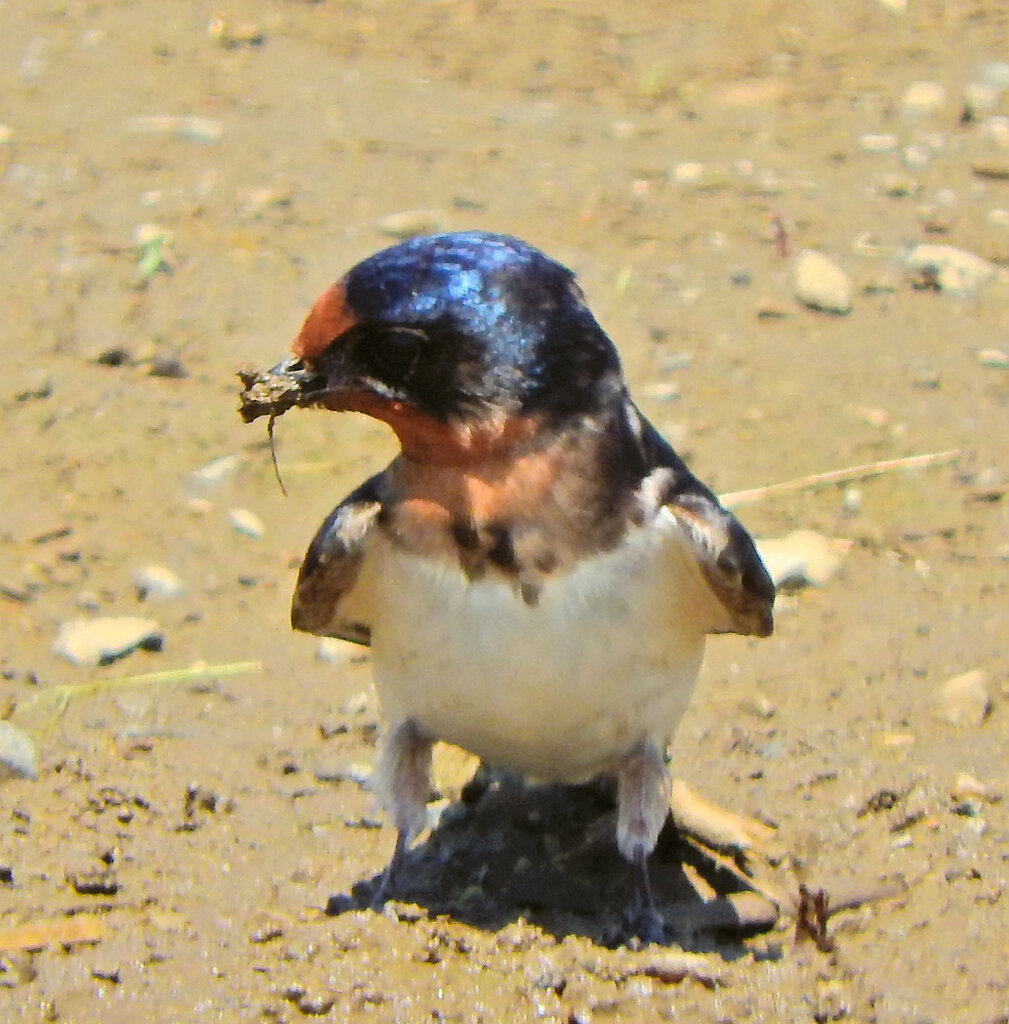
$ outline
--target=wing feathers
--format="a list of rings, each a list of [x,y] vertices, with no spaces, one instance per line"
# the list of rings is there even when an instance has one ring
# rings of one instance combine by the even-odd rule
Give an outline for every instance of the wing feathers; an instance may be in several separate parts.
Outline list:
[[[638,411],[641,424],[640,441],[649,464],[655,467],[642,486],[654,492],[658,504],[664,505],[677,517],[693,544],[702,573],[726,614],[724,620],[713,626],[713,631],[762,636],[770,635],[773,629],[774,586],[749,534],[732,513],[722,507],[715,495],[691,473],[684,462]]]
[[[370,623],[359,621],[344,608],[341,614],[341,604],[356,582],[369,538],[381,507],[380,486],[381,474],[365,482],[330,513],[310,545],[300,570],[292,602],[291,624],[297,630],[320,635],[337,637],[364,645],[370,645]]]

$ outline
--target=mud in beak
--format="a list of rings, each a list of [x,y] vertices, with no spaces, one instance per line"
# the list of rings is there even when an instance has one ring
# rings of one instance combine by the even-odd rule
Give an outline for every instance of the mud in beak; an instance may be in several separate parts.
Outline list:
[[[307,407],[321,402],[327,394],[328,387],[326,375],[308,367],[300,357],[290,356],[267,371],[241,370],[238,375],[244,388],[241,394],[239,411],[244,421],[249,423],[263,416],[278,417],[293,407]]]

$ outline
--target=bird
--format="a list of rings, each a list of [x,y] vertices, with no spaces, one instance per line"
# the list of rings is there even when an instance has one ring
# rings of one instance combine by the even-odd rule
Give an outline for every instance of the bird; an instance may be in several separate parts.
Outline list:
[[[616,844],[635,879],[626,917],[634,934],[658,942],[664,926],[650,884],[648,862],[669,812],[667,749],[695,685],[708,634],[770,635],[775,589],[749,534],[642,414],[630,396],[616,348],[591,311],[573,272],[537,248],[508,234],[462,231],[418,236],[383,249],[353,267],[318,296],[278,371],[299,377],[310,405],[365,414],[390,426],[400,445],[394,460],[338,504],[312,539],[299,570],[290,612],[293,629],[369,646],[384,727],[373,781],[379,802],[397,830],[395,848],[379,887],[380,900],[394,893],[411,845],[425,826],[433,744],[454,743],[492,766],[537,782],[576,783],[604,776],[617,781]]]

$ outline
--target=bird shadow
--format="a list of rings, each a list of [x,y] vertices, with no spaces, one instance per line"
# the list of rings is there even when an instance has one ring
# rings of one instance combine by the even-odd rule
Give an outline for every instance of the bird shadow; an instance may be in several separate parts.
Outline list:
[[[616,849],[614,787],[603,781],[573,786],[533,786],[509,777],[494,777],[490,784],[450,805],[429,835],[406,854],[389,895],[397,903],[416,904],[432,917],[445,916],[491,932],[523,918],[559,940],[569,935],[582,936],[599,945],[613,947],[636,942],[629,914],[635,896],[632,869]],[[663,942],[698,952],[716,950],[728,960],[743,953],[742,939],[759,930],[739,920],[726,896],[742,888],[738,877],[699,853],[696,847],[681,838],[669,820],[650,860],[652,889],[663,923]],[[330,897],[327,912],[333,915],[374,905],[383,877],[382,872],[356,883],[351,892]]]

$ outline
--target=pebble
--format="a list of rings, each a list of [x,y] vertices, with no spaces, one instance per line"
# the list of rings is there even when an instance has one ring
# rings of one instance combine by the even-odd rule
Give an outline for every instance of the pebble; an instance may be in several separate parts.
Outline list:
[[[928,81],[917,81],[908,86],[901,97],[900,106],[905,116],[918,118],[927,116],[935,113],[945,105],[947,97],[946,90],[940,83]]]
[[[795,258],[792,269],[792,281],[794,294],[799,301],[810,308],[839,315],[847,314],[851,310],[852,285],[849,277],[841,268],[825,255],[815,250],[801,250]]]
[[[441,210],[412,210],[393,213],[380,218],[376,222],[376,227],[383,234],[396,239],[405,239],[419,235],[438,232],[445,229],[445,216]]]
[[[850,545],[849,541],[829,538],[810,530],[797,530],[781,538],[770,538],[757,541],[758,550],[777,589],[798,589],[809,585],[824,586],[837,572]]]
[[[321,782],[351,782],[363,789],[367,789],[373,776],[373,770],[370,765],[361,763],[342,764],[335,764],[320,762],[313,770],[314,779]]]
[[[1009,368],[1009,354],[1002,350],[992,348],[980,349],[976,354],[978,362],[983,366],[1004,369]]]
[[[185,592],[185,585],[179,576],[171,570],[163,566],[151,565],[138,569],[133,576],[133,583],[136,589],[138,600],[143,601],[151,599],[156,600],[169,600],[182,596]]]
[[[1009,89],[1009,61],[997,60],[985,63],[979,70],[974,80],[1001,90]]]
[[[955,800],[988,800],[997,799],[998,795],[993,793],[987,785],[968,773],[960,772],[950,792],[950,796]]]
[[[208,35],[223,49],[237,49],[245,47],[253,48],[262,46],[265,40],[265,33],[259,25],[249,22],[232,22],[220,15],[215,15],[208,25]]]
[[[237,469],[241,461],[239,456],[232,454],[217,458],[189,474],[191,481],[203,487],[211,487],[219,485],[232,476]]]
[[[990,113],[997,107],[1003,89],[986,82],[972,82],[965,85],[963,93],[963,103],[965,111],[973,118]]]
[[[983,670],[975,669],[949,679],[938,688],[936,696],[938,714],[943,720],[952,725],[963,727],[979,727],[991,711],[991,705],[986,674]]]
[[[328,664],[341,664],[349,662],[351,656],[349,646],[346,642],[334,637],[320,637],[317,643],[315,656],[316,660]]]
[[[254,540],[262,539],[265,533],[265,528],[260,518],[248,509],[238,508],[229,511],[228,515],[229,521],[234,530],[240,534]]]
[[[641,393],[651,399],[664,402],[673,401],[679,398],[680,393],[680,389],[677,383],[670,381],[656,381],[645,385],[641,389]]]
[[[933,287],[961,296],[972,296],[996,276],[997,270],[993,264],[971,252],[945,244],[922,243],[912,246],[905,251],[902,257],[902,263],[909,277],[921,287]]]
[[[124,127],[127,132],[138,134],[173,136],[186,140],[207,144],[217,142],[223,134],[223,125],[221,121],[212,118],[193,115],[152,115],[131,117],[124,122]]]
[[[164,635],[158,623],[152,620],[136,617],[106,617],[92,619],[74,620],[64,623],[60,626],[53,650],[58,655],[80,667],[89,667],[108,664],[125,656],[139,648],[159,652],[164,646]]]
[[[28,734],[7,720],[0,720],[0,783],[16,778],[35,780],[38,776],[38,754],[34,743]]]
[[[697,162],[682,162],[674,167],[672,173],[673,181],[682,185],[694,185],[698,184],[703,180],[705,172],[704,164]]]
[[[974,161],[971,165],[972,172],[975,176],[985,179],[996,181],[1009,181],[1009,159],[1003,158],[989,158],[984,160]]]
[[[933,158],[934,152],[930,147],[920,143],[916,143],[904,147],[900,154],[901,163],[908,169],[914,171],[919,171],[927,167]]]
[[[883,154],[895,152],[899,144],[898,138],[895,134],[873,133],[866,133],[858,137],[856,143],[860,151],[867,154]]]
[[[21,383],[13,393],[13,397],[16,402],[25,402],[49,398],[53,392],[53,381],[48,372],[41,368],[37,368],[24,375]]]

